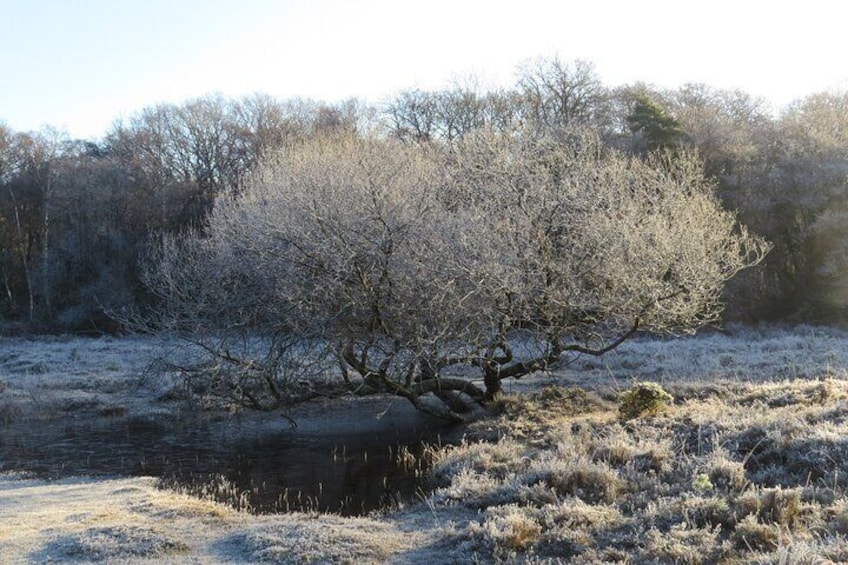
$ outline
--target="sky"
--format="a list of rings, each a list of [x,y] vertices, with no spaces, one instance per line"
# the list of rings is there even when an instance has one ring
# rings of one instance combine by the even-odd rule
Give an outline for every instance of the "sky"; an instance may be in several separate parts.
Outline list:
[[[304,97],[333,102],[356,96],[376,104],[407,88],[439,89],[472,76],[489,87],[513,85],[517,66],[534,58],[558,56],[562,60],[591,60],[604,84],[614,86],[641,81],[670,89],[694,81],[720,88],[740,88],[779,107],[822,89],[848,89],[848,47],[845,42],[848,3],[837,0],[713,0],[709,2],[671,0],[287,0],[0,0],[0,120],[15,131],[32,131],[48,125],[64,130],[73,138],[101,138],[116,119],[126,119],[146,107],[165,102],[178,103],[214,92],[233,97],[260,92],[280,98]]]

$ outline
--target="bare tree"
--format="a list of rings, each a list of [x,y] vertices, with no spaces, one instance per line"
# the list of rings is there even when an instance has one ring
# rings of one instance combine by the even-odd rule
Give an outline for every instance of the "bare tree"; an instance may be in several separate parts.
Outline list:
[[[517,87],[523,98],[528,120],[538,128],[563,128],[592,125],[599,126],[605,123],[609,93],[600,80],[592,63],[582,60],[566,62],[556,57],[540,58],[526,63],[519,69]]]
[[[764,225],[780,243],[784,264],[775,264],[775,270],[791,285],[793,302],[817,319],[842,320],[845,312],[845,288],[843,282],[846,266],[843,248],[847,237],[846,222],[848,175],[848,92],[833,91],[813,94],[789,106],[776,125],[775,145],[779,148],[776,165],[771,167],[770,190],[765,195]]]
[[[657,156],[642,161],[603,147],[596,134],[577,131],[568,138],[480,134],[470,138],[454,152],[458,157],[453,178],[454,199],[473,228],[463,239],[467,246],[464,259],[475,279],[488,281],[486,290],[491,319],[489,332],[477,337],[478,357],[472,362],[482,368],[489,397],[500,392],[500,380],[548,368],[568,352],[599,355],[611,350],[639,329],[656,333],[689,331],[717,320],[722,307],[720,295],[723,284],[740,270],[760,261],[768,247],[737,224],[732,214],[723,210],[713,193],[714,185],[704,178],[700,162],[691,155]],[[518,327],[528,330],[539,350],[530,358],[514,359],[509,348],[509,331]]]
[[[382,391],[405,397],[419,408],[456,420],[467,398],[480,402],[500,395],[502,380],[548,369],[569,353],[600,355],[617,346],[640,329],[657,332],[688,331],[716,320],[721,309],[720,294],[724,282],[738,271],[760,260],[768,246],[737,224],[732,214],[722,210],[694,157],[640,161],[603,148],[596,136],[575,131],[567,137],[499,134],[481,129],[442,155],[435,148],[343,134],[317,138],[283,152],[250,181],[243,195],[219,197],[204,237],[187,237],[159,248],[162,253],[147,282],[162,298],[166,317],[177,312],[189,319],[208,319],[215,326],[252,324],[319,340],[336,356],[345,385],[359,393]],[[473,372],[484,379],[485,391],[474,384]]]
[[[481,128],[491,128],[506,133],[521,129],[523,101],[517,91],[495,90],[485,91],[472,77],[454,84],[451,88],[438,91],[411,90],[402,92],[383,106],[383,114],[387,123],[385,127],[396,138],[407,141],[424,142],[443,142],[449,144],[457,141],[467,134]]]
[[[161,105],[146,109],[131,119],[127,125],[117,124],[109,136],[110,149],[138,169],[140,178],[148,181],[152,190],[162,190],[168,186],[170,194],[178,187],[184,192],[182,215],[184,224],[200,225],[216,195],[224,188],[238,183],[249,161],[244,154],[246,144],[240,135],[251,133],[239,127],[230,102],[220,97],[207,97],[189,101],[181,105]],[[168,205],[163,202],[163,213],[169,215],[164,209]],[[174,199],[172,194],[164,197]]]
[[[37,305],[43,314],[49,314],[53,305],[53,291],[49,274],[52,233],[52,214],[54,210],[55,171],[66,141],[63,133],[49,127],[38,133],[17,133],[6,137],[5,173],[6,179],[3,199],[8,198],[8,223],[14,227],[12,239],[22,274],[26,289],[29,321],[35,321]],[[7,295],[11,294],[8,271],[5,272]]]
[[[712,88],[703,84],[688,84],[669,94],[670,99],[666,107],[672,113],[686,133],[690,144],[696,148],[704,160],[707,174],[726,179],[738,185],[746,184],[745,176],[752,163],[760,158],[763,151],[767,149],[770,117],[765,101],[738,90],[724,90]]]
[[[6,126],[3,122],[0,122],[0,183],[5,182],[12,169],[12,152],[11,154],[13,134],[12,130]]]
[[[435,93],[415,89],[403,91],[385,105],[384,112],[388,118],[390,131],[399,139],[420,142],[432,141],[436,136],[439,113],[439,103]]]
[[[284,145],[325,130],[342,129],[356,130],[367,118],[368,109],[357,100],[349,100],[334,106],[307,100],[278,101],[264,95],[254,95],[240,100],[211,95],[177,104],[164,104],[144,109],[125,123],[117,122],[106,139],[109,152],[123,162],[148,202],[156,201],[160,218],[154,227],[173,229],[202,227],[216,197],[226,189],[238,187],[263,158]]]

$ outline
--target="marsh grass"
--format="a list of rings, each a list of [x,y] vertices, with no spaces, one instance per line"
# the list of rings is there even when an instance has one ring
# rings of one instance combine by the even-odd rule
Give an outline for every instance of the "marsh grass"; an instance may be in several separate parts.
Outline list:
[[[821,380],[796,379],[762,383],[712,383],[700,389],[690,382],[668,393],[661,387],[637,386],[656,394],[632,397],[634,418],[621,419],[622,410],[603,393],[551,387],[500,402],[498,419],[475,424],[468,434],[478,439],[444,449],[432,472],[440,485],[430,499],[437,509],[459,504],[478,511],[478,518],[453,529],[455,548],[483,562],[592,563],[618,559],[634,563],[719,563],[794,562],[786,556],[798,556],[802,563],[813,550],[818,555],[845,555],[848,526],[848,444],[844,438],[848,437],[848,381],[831,375]],[[661,400],[662,410],[642,407]]]

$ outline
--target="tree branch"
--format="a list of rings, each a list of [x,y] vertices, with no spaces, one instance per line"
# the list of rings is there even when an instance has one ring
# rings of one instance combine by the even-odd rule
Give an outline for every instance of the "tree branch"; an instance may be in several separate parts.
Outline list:
[[[574,344],[569,345],[562,348],[562,352],[571,351],[596,356],[600,356],[618,347],[637,332],[640,324],[640,319],[637,317],[632,327],[615,341],[608,346],[598,349],[593,349]]]

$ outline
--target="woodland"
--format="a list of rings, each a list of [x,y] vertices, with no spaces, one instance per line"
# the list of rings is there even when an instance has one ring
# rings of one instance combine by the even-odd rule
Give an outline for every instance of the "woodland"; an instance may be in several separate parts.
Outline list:
[[[720,90],[705,84],[688,84],[670,91],[639,83],[611,88],[601,82],[591,62],[542,58],[523,65],[510,88],[486,91],[469,78],[437,91],[405,90],[374,105],[354,99],[334,104],[302,99],[280,100],[261,94],[235,99],[215,95],[140,109],[131,118],[116,121],[100,139],[79,140],[50,127],[34,132],[16,132],[0,124],[0,315],[4,332],[119,332],[114,312],[152,307],[158,298],[143,281],[143,264],[150,255],[151,242],[166,235],[207,230],[216,198],[227,192],[238,192],[260,165],[284,149],[334,133],[358,139],[381,138],[449,153],[475,132],[485,130],[491,133],[589,131],[601,146],[642,160],[659,151],[690,155],[724,207],[737,216],[740,223],[769,242],[771,249],[760,265],[731,280],[722,297],[725,321],[840,322],[844,311],[846,257],[843,242],[848,231],[845,184],[848,168],[848,92],[819,92],[778,109],[741,91]]]

